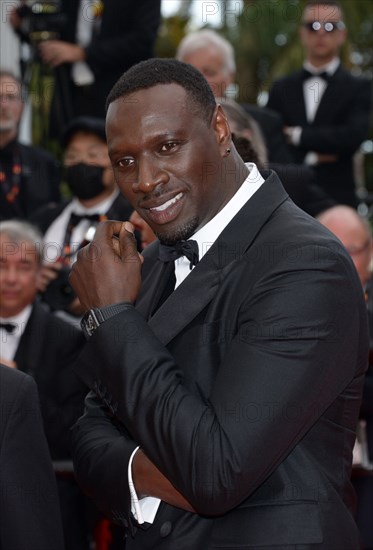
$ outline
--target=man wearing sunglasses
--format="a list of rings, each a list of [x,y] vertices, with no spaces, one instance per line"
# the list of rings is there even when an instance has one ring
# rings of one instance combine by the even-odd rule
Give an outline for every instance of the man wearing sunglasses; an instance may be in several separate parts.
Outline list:
[[[284,122],[284,131],[293,149],[294,157],[298,163],[306,163],[314,168],[318,182],[330,196],[340,203],[356,206],[355,182],[352,157],[368,134],[370,117],[370,85],[366,79],[353,76],[342,66],[339,56],[339,52],[347,37],[347,31],[340,4],[336,1],[317,1],[311,0],[306,3],[302,16],[300,31],[300,39],[305,51],[305,58],[303,69],[282,78],[274,83],[269,95],[268,107],[277,111],[282,115]]]

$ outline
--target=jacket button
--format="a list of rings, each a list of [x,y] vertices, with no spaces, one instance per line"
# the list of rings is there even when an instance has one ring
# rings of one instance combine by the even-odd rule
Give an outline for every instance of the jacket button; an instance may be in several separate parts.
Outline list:
[[[163,523],[160,528],[160,533],[161,537],[166,537],[171,533],[172,529],[172,525],[171,521],[167,521]]]

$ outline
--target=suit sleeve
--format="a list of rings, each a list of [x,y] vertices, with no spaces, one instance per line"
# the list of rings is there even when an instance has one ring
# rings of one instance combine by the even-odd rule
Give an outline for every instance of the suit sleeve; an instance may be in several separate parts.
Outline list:
[[[30,550],[63,550],[64,546],[55,478],[42,425],[35,381],[26,375],[21,381],[16,395],[13,400],[1,404],[6,424],[0,455],[0,482],[1,490],[0,499],[1,533],[0,548],[26,548]]]
[[[369,131],[371,107],[371,88],[369,80],[358,78],[348,81],[348,94],[345,101],[341,102],[343,106],[338,120],[330,123],[325,122],[303,126],[299,147],[305,151],[314,151],[320,153],[341,155],[345,154],[352,155],[367,136]],[[280,80],[275,83],[270,91],[267,106],[283,115],[286,125],[298,125],[295,121],[289,122],[289,97],[291,97],[291,83]],[[345,93],[331,83],[329,101],[333,102],[336,94]]]
[[[130,437],[121,423],[116,420],[103,403],[92,391],[86,398],[85,412],[72,429],[72,439],[74,467],[79,484],[84,492],[95,501],[100,509],[105,515],[126,528],[131,528],[132,524],[128,519],[131,515],[131,499],[129,490],[127,470],[130,457],[137,445]]]
[[[165,346],[161,344],[145,321],[135,309],[129,309],[105,322],[90,339],[80,359],[80,371],[85,380],[105,402],[149,457],[199,513],[208,515],[223,514],[236,506],[251,494],[275,470],[355,375],[358,339],[347,339],[344,334],[359,333],[361,322],[361,310],[356,299],[357,279],[351,284],[351,266],[340,256],[321,246],[315,262],[315,247],[309,245],[297,250],[303,261],[295,263],[284,258],[242,295],[240,313],[233,336],[220,364],[209,396],[204,397],[197,393]],[[130,338],[119,341],[114,335],[127,333],[128,322],[137,329]],[[93,477],[87,483],[94,485]]]

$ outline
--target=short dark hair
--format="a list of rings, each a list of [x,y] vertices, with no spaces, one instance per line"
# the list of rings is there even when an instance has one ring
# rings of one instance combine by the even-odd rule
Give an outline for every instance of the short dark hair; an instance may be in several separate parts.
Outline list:
[[[105,144],[106,142],[105,123],[104,119],[88,116],[83,116],[72,119],[64,129],[61,141],[63,148],[66,148],[73,137],[76,133],[82,132],[95,135],[101,139]]]
[[[170,84],[174,83],[180,85],[186,92],[197,114],[209,124],[214,110],[216,106],[216,101],[210,86],[201,73],[196,69],[190,65],[174,59],[166,59],[154,58],[139,63],[133,66],[123,74],[113,87],[108,96],[106,103],[106,110],[112,102],[122,97],[143,89],[148,89],[159,84]]]

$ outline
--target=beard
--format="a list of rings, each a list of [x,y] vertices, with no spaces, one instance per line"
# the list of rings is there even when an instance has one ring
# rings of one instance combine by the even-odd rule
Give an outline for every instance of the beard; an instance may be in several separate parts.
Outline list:
[[[155,233],[161,243],[168,246],[173,245],[178,242],[189,239],[196,231],[199,225],[199,220],[197,216],[196,216],[181,226],[176,228],[169,232],[165,231],[161,233]]]

